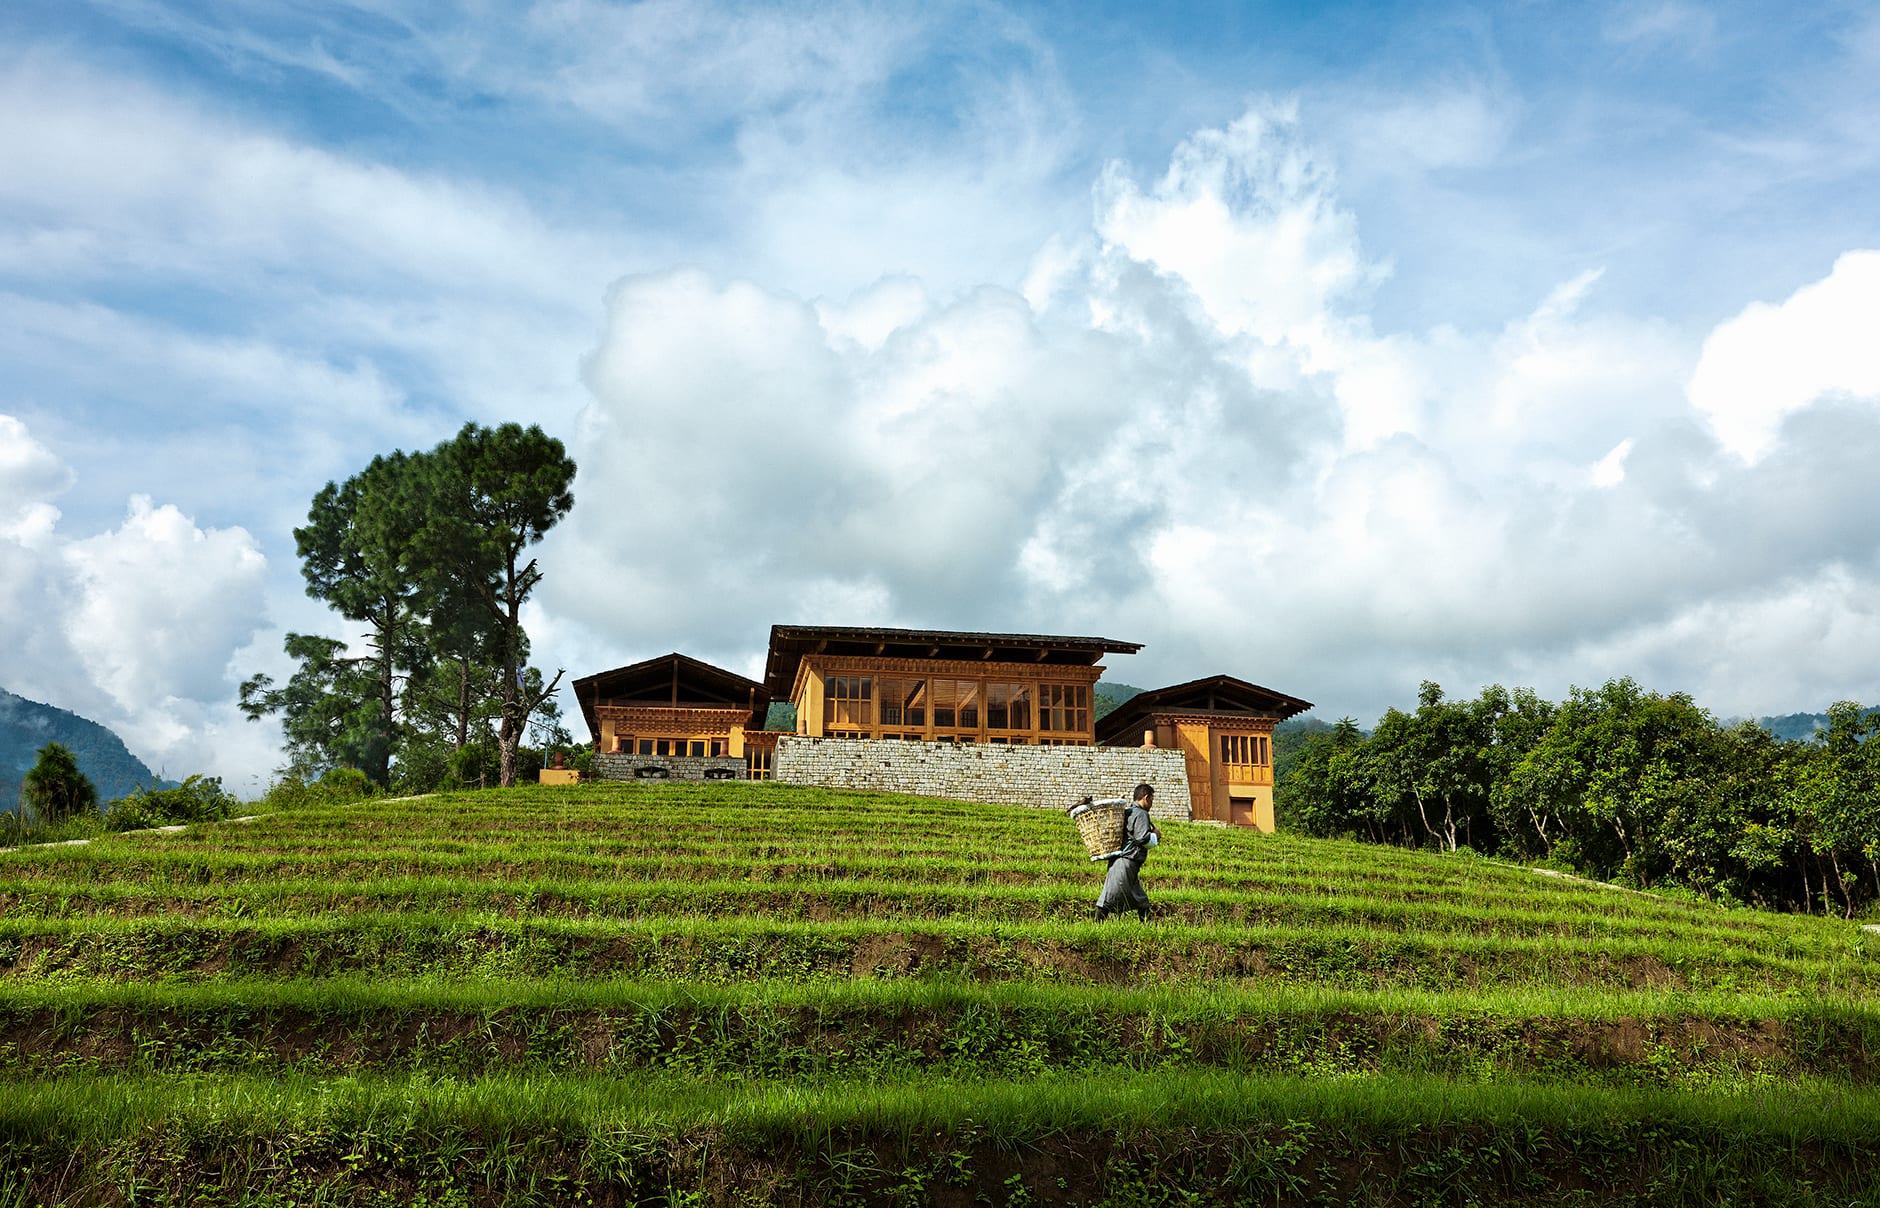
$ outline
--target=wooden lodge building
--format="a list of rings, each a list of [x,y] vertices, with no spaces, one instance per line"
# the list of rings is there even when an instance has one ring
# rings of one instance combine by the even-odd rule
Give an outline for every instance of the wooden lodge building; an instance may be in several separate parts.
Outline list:
[[[1273,830],[1272,729],[1277,722],[1311,708],[1308,702],[1224,675],[1139,694],[1097,722],[1094,691],[1105,654],[1134,654],[1141,645],[1104,638],[832,626],[773,625],[762,684],[677,653],[575,680],[573,686],[596,747],[613,768],[633,764],[630,774],[666,774],[674,759],[704,770],[702,774],[770,778],[778,741],[787,738],[1049,747],[1149,747],[1182,752],[1191,817]],[[796,728],[787,734],[763,728],[773,700],[794,705]]]

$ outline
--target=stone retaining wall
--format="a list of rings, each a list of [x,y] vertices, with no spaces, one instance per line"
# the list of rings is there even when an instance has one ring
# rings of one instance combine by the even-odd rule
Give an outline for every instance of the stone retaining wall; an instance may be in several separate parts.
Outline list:
[[[701,781],[710,778],[745,780],[747,776],[746,762],[742,756],[662,756],[621,753],[598,753],[593,758],[593,772],[597,779],[616,781],[633,781],[645,779],[667,779]],[[667,775],[642,774],[640,769],[664,769]],[[729,774],[709,778],[707,772],[718,770]]]
[[[1137,783],[1147,782],[1156,789],[1153,817],[1186,821],[1190,815],[1190,798],[1185,760],[1179,750],[1134,747],[998,745],[838,739],[785,736],[778,739],[773,770],[774,779],[784,783],[938,797],[979,802],[1063,809],[1083,797],[1127,797]]]

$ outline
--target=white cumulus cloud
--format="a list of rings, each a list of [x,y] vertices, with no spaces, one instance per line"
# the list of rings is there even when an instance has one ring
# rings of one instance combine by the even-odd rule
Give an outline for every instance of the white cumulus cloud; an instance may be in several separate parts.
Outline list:
[[[92,678],[128,711],[153,708],[173,697],[208,703],[228,696],[228,659],[234,645],[242,645],[263,622],[261,590],[267,562],[251,536],[240,528],[203,530],[176,508],[135,495],[123,524],[117,530],[69,543],[63,553],[76,590],[75,606],[65,619],[67,636]]]
[[[74,475],[59,455],[39,442],[18,418],[0,415],[0,517],[16,517],[10,528],[0,524],[0,609],[8,639],[0,645],[0,687],[79,713],[114,729],[138,756],[160,773],[227,772],[252,781],[275,760],[256,743],[261,734],[242,729],[231,661],[266,624],[264,593],[267,563],[252,535],[240,527],[203,528],[174,506],[133,495],[122,523],[111,530],[77,538],[67,532],[50,500],[72,485]]]
[[[23,422],[11,415],[0,414],[0,541],[11,540],[25,546],[36,546],[49,538],[60,513],[50,500],[69,488],[75,478],[71,469],[60,459],[31,436]]]
[[[1755,461],[1771,451],[1784,418],[1817,400],[1841,394],[1869,402],[1880,401],[1880,251],[1862,250],[1841,255],[1826,278],[1802,287],[1780,304],[1754,303],[1710,334],[1688,388],[1690,403],[1705,416],[1722,444],[1745,460]]]

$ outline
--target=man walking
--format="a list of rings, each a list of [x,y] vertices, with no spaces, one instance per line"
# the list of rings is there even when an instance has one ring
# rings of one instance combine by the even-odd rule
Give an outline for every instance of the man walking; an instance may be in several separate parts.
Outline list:
[[[1150,848],[1159,840],[1159,834],[1150,816],[1154,791],[1148,783],[1136,786],[1132,801],[1125,811],[1123,847],[1108,856],[1108,872],[1093,915],[1095,921],[1103,921],[1111,914],[1133,909],[1142,922],[1150,921],[1150,905],[1148,896],[1139,883],[1138,874]]]

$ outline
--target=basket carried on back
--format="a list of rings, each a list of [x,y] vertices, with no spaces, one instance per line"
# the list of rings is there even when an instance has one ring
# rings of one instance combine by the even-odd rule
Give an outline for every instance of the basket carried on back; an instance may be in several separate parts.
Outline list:
[[[1077,824],[1081,839],[1090,856],[1094,857],[1108,854],[1122,849],[1125,839],[1125,814],[1127,803],[1120,798],[1079,804],[1070,810],[1070,816]]]

